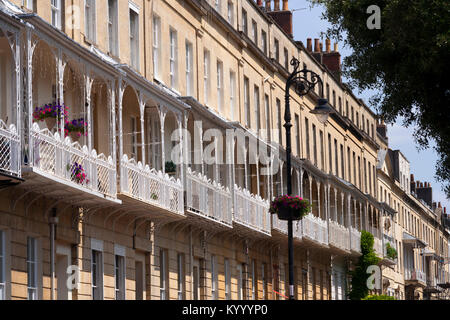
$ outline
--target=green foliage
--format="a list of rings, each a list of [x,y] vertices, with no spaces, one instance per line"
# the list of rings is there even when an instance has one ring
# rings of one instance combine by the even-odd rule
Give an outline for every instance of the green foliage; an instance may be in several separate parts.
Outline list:
[[[352,289],[348,296],[352,300],[360,300],[364,298],[368,295],[369,291],[367,285],[367,279],[371,275],[367,273],[367,268],[372,265],[377,265],[380,260],[377,256],[373,248],[374,242],[374,238],[372,234],[368,232],[363,230],[361,233],[361,250],[362,254],[359,258],[357,265],[355,266],[355,270],[350,273],[352,277],[351,283]]]
[[[360,300],[397,300],[394,297],[386,295],[369,295],[364,298]]]
[[[450,0],[417,0],[411,1],[397,0],[316,0],[309,0],[313,3],[319,3],[325,7],[324,17],[332,24],[326,36],[344,41],[345,45],[351,48],[353,53],[344,59],[343,74],[351,80],[350,86],[375,90],[379,93],[372,97],[371,103],[388,123],[395,121],[398,116],[402,118],[405,126],[415,126],[414,137],[420,148],[430,147],[430,142],[434,140],[439,159],[436,168],[437,179],[444,183],[446,193],[450,197],[450,113],[447,109],[450,105],[450,21]],[[381,10],[381,29],[370,30],[367,26],[367,21],[372,14],[367,12],[367,7],[376,4]]]
[[[175,173],[176,171],[176,166],[174,162],[172,161],[167,161],[165,164],[165,172],[168,173]]]
[[[387,243],[386,246],[386,251],[387,257],[393,260],[395,260],[397,258],[398,254],[395,248],[391,247],[390,243]]]

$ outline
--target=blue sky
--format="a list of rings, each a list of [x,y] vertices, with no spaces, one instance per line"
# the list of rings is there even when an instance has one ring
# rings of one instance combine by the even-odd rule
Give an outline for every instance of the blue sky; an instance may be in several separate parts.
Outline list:
[[[388,126],[389,147],[394,150],[400,149],[410,162],[411,166],[411,171],[417,180],[431,182],[433,189],[433,199],[437,202],[441,202],[443,207],[446,206],[450,212],[450,201],[447,199],[440,183],[435,180],[435,166],[437,159],[437,155],[434,149],[430,148],[426,150],[418,150],[414,141],[412,134],[414,130],[414,127],[407,128],[402,125],[400,118],[396,123]],[[318,6],[311,8],[310,2],[306,0],[290,0],[289,5],[291,10],[307,8],[303,10],[294,11],[293,17],[294,27],[294,38],[301,41],[306,45],[306,38],[320,38],[320,33],[326,30],[329,25],[327,21],[321,19],[322,7]],[[369,99],[372,96],[371,92],[357,92],[356,90],[355,94],[360,97],[370,106]],[[339,50],[343,58],[351,53],[351,49],[344,47],[344,43],[339,43]],[[332,39],[332,49],[334,43]]]

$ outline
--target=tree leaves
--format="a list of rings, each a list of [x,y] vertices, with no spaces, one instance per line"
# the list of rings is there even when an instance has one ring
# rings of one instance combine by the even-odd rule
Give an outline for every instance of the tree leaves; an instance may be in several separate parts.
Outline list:
[[[345,36],[344,43],[353,49],[353,54],[344,59],[343,74],[348,78],[352,79],[350,85],[362,89],[374,89],[380,91],[380,95],[369,101],[387,123],[392,123],[399,117],[403,117],[405,126],[416,125],[415,139],[420,148],[428,148],[432,139],[436,142],[435,148],[440,158],[436,166],[437,179],[445,183],[446,194],[450,197],[450,32],[450,0],[380,0],[375,2],[381,9],[381,29],[370,30],[365,23],[370,15],[366,13],[367,8],[374,3],[373,0],[309,0],[324,6],[325,10],[323,17],[331,23],[332,27],[326,32],[330,38],[341,39]]]

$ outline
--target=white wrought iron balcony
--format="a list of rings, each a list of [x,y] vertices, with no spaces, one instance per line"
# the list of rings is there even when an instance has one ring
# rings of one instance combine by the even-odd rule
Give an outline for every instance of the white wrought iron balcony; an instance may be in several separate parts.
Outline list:
[[[350,227],[350,247],[351,251],[359,253],[361,252],[361,232],[358,230],[352,227]]]
[[[344,226],[340,225],[338,222],[330,220],[329,223],[329,244],[342,250],[349,251],[350,249],[350,236],[349,229]]]
[[[269,202],[261,198],[260,196],[251,194],[248,190],[242,189],[235,184],[234,193],[234,221],[251,229],[270,235],[271,231],[271,223],[269,209]]]
[[[21,177],[20,152],[21,154],[20,145],[20,138],[15,126],[16,125],[11,124],[8,129],[6,124],[0,119],[0,173],[2,173],[16,177]]]
[[[33,172],[46,179],[50,179],[64,186],[68,186],[74,189],[82,191],[110,200],[116,200],[117,195],[116,178],[116,169],[112,158],[102,154],[98,155],[95,150],[89,151],[86,146],[81,147],[78,142],[72,142],[70,138],[61,139],[59,133],[53,133],[46,129],[40,129],[37,123],[34,123],[30,135],[30,165]]]
[[[302,229],[302,238],[306,238],[317,243],[321,245],[328,246],[328,233],[327,222],[317,217],[316,217],[311,213],[303,217],[301,221]]]
[[[288,222],[286,221],[280,220],[276,214],[272,214],[272,229],[276,231],[285,235],[289,234],[288,233]],[[294,221],[293,224],[293,237],[299,239],[303,238],[302,237],[302,228],[301,221]]]
[[[128,155],[123,155],[121,162],[121,174],[120,193],[127,196],[151,205],[180,215],[184,215],[184,209],[183,186],[180,180],[149,167],[147,164],[144,168],[141,162],[136,163],[135,159],[128,159]]]
[[[383,255],[382,240],[376,236],[374,234],[374,250],[376,254],[380,257],[384,256]]]
[[[232,202],[231,193],[229,189],[214,181],[212,181],[200,173],[195,172],[188,168],[187,171],[186,192],[187,210],[192,213],[205,217],[230,226],[232,225]]]
[[[406,281],[418,281],[424,284],[426,283],[426,276],[424,272],[418,269],[405,269],[405,273],[404,276]]]

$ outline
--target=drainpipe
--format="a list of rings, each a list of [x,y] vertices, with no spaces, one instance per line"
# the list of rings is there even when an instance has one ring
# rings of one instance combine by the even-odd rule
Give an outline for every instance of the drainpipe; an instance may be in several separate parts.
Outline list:
[[[55,300],[55,288],[54,284],[55,276],[55,245],[56,227],[57,223],[58,225],[58,220],[59,220],[56,213],[56,208],[53,208],[51,217],[49,218],[50,232],[50,262],[51,284],[51,300]]]

